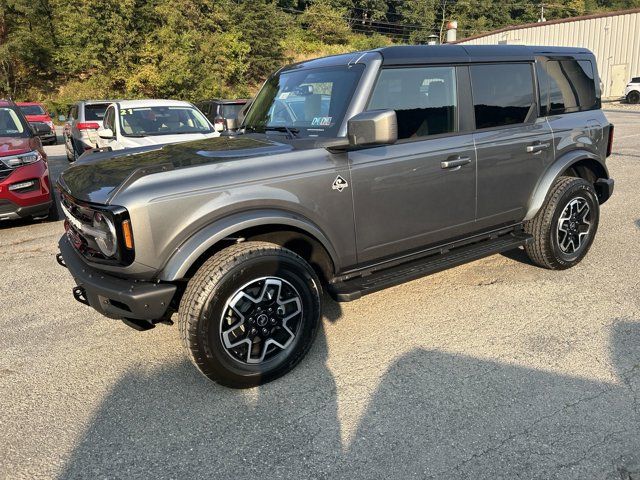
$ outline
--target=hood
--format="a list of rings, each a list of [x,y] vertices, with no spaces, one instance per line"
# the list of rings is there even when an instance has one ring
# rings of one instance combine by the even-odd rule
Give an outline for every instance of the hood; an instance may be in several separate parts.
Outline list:
[[[33,123],[37,122],[42,123],[50,123],[53,121],[52,120],[48,115],[45,114],[41,115],[25,115],[26,118],[29,123]]]
[[[12,155],[16,155],[34,150],[36,146],[32,144],[32,139],[27,137],[0,137],[0,157],[3,157]]]
[[[265,155],[271,155],[288,152],[294,149],[291,145],[279,143],[265,138],[257,138],[244,136],[223,136],[185,143],[148,146],[112,152],[101,152],[86,154],[74,165],[61,174],[58,181],[60,187],[76,199],[92,203],[107,204],[120,186],[145,176],[165,171]]]

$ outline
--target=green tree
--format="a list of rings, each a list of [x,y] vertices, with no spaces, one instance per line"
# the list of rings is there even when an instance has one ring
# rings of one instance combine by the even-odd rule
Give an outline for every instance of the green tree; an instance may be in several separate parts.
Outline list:
[[[300,17],[300,23],[318,39],[327,44],[346,44],[350,34],[349,23],[344,19],[347,14],[347,9],[336,9],[323,2],[314,2]]]

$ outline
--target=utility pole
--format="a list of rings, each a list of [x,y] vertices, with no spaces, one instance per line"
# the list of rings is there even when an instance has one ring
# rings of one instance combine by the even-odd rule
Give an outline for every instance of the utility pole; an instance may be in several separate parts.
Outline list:
[[[545,17],[544,16],[544,3],[541,3],[540,8],[541,6],[540,18],[538,19],[538,23],[541,23],[546,21]]]

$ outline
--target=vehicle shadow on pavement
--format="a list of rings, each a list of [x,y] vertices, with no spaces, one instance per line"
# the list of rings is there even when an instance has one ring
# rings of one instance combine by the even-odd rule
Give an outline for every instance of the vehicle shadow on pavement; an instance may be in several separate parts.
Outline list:
[[[633,478],[640,473],[640,414],[637,395],[640,390],[640,322],[621,319],[614,322],[611,333],[611,363],[615,366],[617,382],[601,382],[435,350],[415,349],[397,358],[385,372],[362,417],[353,419],[358,425],[350,445],[343,445],[338,410],[337,383],[358,381],[354,378],[335,378],[325,364],[328,358],[327,344],[322,331],[308,358],[291,374],[270,384],[250,391],[231,390],[212,384],[185,361],[153,370],[133,370],[113,387],[66,466],[61,478],[123,477],[128,478],[369,478],[564,478]],[[539,338],[531,348],[556,348],[557,344],[545,345]],[[337,319],[340,310],[329,311]],[[348,401],[339,408],[349,410]]]
[[[501,255],[512,260],[528,265],[537,267],[537,265],[531,261],[529,257],[523,248],[516,248],[518,249],[509,250],[501,253]]]

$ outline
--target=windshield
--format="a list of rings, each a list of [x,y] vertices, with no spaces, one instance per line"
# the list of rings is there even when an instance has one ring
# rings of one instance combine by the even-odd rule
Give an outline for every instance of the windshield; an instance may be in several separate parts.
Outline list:
[[[28,115],[44,115],[45,113],[44,109],[41,106],[37,105],[24,105],[19,107],[23,114]]]
[[[17,113],[13,109],[0,107],[0,137],[15,136],[25,137],[29,136]]]
[[[86,104],[85,107],[85,121],[102,121],[104,117],[107,108],[110,104]]]
[[[199,111],[192,107],[176,106],[178,107],[154,106],[155,107],[125,108],[120,110],[120,123],[122,134],[126,136],[146,136],[201,133],[211,133],[213,129],[206,119]]]
[[[364,65],[353,65],[313,69],[288,71],[275,75],[268,80],[258,94],[245,120],[244,125],[248,131],[266,132],[270,129],[281,129],[288,133],[292,132],[299,136],[318,137],[336,137],[352,95],[364,69]]]

